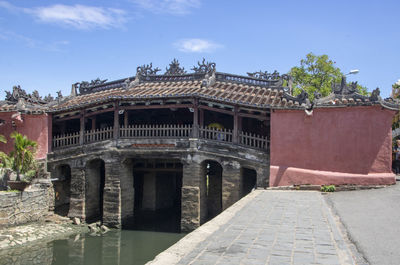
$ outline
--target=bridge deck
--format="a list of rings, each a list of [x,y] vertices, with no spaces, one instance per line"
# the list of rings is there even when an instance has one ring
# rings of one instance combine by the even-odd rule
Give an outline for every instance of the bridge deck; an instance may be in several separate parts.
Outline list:
[[[354,264],[349,250],[336,224],[330,211],[319,192],[301,191],[275,191],[255,190],[218,216],[185,237],[180,241],[156,257],[150,264]]]

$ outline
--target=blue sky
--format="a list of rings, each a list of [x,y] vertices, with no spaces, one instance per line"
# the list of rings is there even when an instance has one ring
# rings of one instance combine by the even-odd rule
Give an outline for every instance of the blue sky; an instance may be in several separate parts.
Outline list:
[[[50,93],[54,95],[59,90],[68,95],[72,84],[84,80],[89,81],[96,78],[113,80],[135,75],[137,66],[150,63],[164,70],[174,57],[188,70],[204,57],[217,64],[217,71],[244,75],[248,72],[261,70],[270,72],[276,69],[281,73],[289,71],[292,66],[296,66],[307,53],[312,52],[318,55],[327,54],[344,73],[352,69],[360,69],[359,74],[348,78],[352,81],[357,81],[370,91],[380,86],[382,97],[389,97],[392,85],[400,78],[400,1],[257,1],[159,0],[72,1],[58,0],[45,1],[41,0],[0,0],[0,99],[4,98],[6,90],[11,90],[13,85],[19,85],[30,93],[36,89],[42,95]]]

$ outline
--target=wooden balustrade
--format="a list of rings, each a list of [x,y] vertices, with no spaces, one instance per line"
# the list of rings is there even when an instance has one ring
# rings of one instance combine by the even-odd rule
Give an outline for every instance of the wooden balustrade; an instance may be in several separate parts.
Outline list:
[[[79,132],[75,132],[73,133],[69,133],[61,135],[54,136],[53,139],[53,148],[59,148],[67,146],[72,146],[79,145],[79,140],[80,134]]]
[[[93,130],[85,131],[84,138],[84,142],[86,143],[97,142],[112,139],[113,137],[113,127],[107,127],[105,128]]]
[[[233,135],[232,130],[228,129],[221,129],[210,127],[204,127],[200,126],[199,129],[199,138],[228,142],[232,142],[233,138]]]
[[[126,127],[122,126],[119,131],[119,138],[124,139],[130,139],[135,138],[139,139],[150,138],[169,138],[176,139],[193,137],[194,134],[192,125],[183,125],[171,124],[169,125],[130,125]],[[229,129],[221,129],[210,127],[199,126],[198,131],[199,138],[203,139],[233,143],[233,132]],[[238,132],[239,139],[238,144],[252,148],[263,149],[269,149],[269,142],[267,137],[245,132]],[[90,143],[113,139],[114,134],[113,127],[107,127],[107,128],[85,131],[84,136],[84,143]],[[80,132],[76,132],[74,133],[66,134],[53,137],[53,148],[57,149],[62,147],[79,145]]]
[[[187,138],[191,137],[192,133],[192,125],[130,125],[126,127],[122,126],[120,129],[120,138]]]
[[[269,142],[266,137],[255,134],[244,132],[239,132],[239,144],[256,148],[261,149],[267,149],[269,144]]]

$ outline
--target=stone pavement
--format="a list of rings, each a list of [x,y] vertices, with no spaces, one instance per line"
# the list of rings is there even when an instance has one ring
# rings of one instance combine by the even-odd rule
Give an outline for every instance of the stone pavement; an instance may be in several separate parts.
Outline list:
[[[331,213],[320,192],[310,191],[286,191],[256,190],[212,220],[190,234],[173,246],[158,256],[150,264],[274,264],[354,264],[353,258],[345,241]]]
[[[400,185],[399,184],[379,189],[360,190],[356,191],[336,192],[325,196],[325,199],[329,201],[333,208],[333,210],[340,218],[351,240],[362,255],[361,259],[357,259],[357,264],[394,265],[400,264],[400,231],[399,227],[400,223]],[[362,258],[367,260],[363,262]]]

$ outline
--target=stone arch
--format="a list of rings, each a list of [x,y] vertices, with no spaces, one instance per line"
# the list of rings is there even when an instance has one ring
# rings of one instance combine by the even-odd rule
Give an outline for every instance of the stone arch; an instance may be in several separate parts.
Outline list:
[[[68,216],[70,206],[71,190],[71,166],[65,162],[64,164],[60,164],[55,166],[52,176],[53,178],[54,200],[54,213],[63,216]]]
[[[95,158],[97,159],[90,160],[86,163],[85,172],[85,218],[87,222],[102,220],[103,216],[103,203],[105,180],[105,161],[99,158]]]
[[[245,166],[241,166],[240,172],[241,178],[241,193],[240,197],[244,197],[254,189],[257,187],[257,170],[252,167]]]
[[[202,169],[203,167],[204,176],[201,176],[202,180],[201,181],[203,187],[201,187],[201,194],[203,207],[201,207],[203,213],[202,215],[205,222],[213,218],[223,211],[222,202],[222,176],[223,168],[221,164],[218,160],[210,159],[206,159],[201,164]]]

